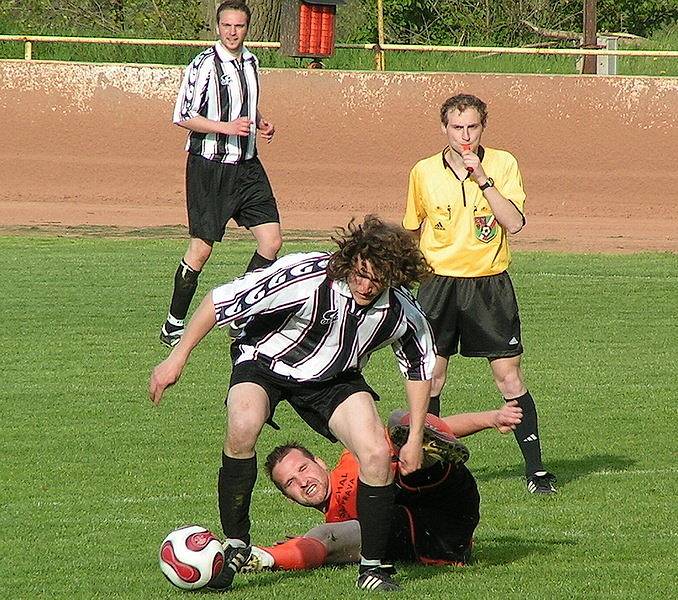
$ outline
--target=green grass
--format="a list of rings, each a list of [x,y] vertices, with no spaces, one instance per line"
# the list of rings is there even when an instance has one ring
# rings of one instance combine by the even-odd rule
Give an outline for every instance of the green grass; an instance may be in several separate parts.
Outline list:
[[[22,236],[0,238],[4,269],[0,284],[4,325],[0,331],[2,382],[0,556],[0,599],[188,598],[165,582],[157,566],[156,551],[165,533],[177,526],[195,521],[219,532],[214,485],[223,433],[223,402],[229,375],[226,333],[216,330],[197,348],[180,382],[155,409],[145,397],[149,370],[167,354],[156,338],[165,313],[176,262],[184,250],[184,240]],[[472,466],[482,494],[482,519],[476,535],[476,562],[466,569],[401,566],[402,598],[664,598],[675,583],[676,516],[675,418],[678,374],[675,337],[678,258],[674,253],[614,256],[517,253],[512,271],[522,308],[526,379],[538,403],[545,460],[559,478],[559,495],[553,498],[529,497],[520,478],[522,463],[514,440],[489,431],[469,439]],[[305,573],[277,573],[239,578],[228,598],[310,598],[364,597],[352,589],[355,571],[350,567]],[[253,499],[253,537],[262,544],[299,533],[318,522],[320,515],[285,502],[261,475]],[[483,360],[456,359],[444,400],[444,411],[484,409],[500,403]],[[264,430],[259,445],[260,462],[272,446],[293,437],[305,442],[332,462],[340,451],[311,432],[286,406],[277,415],[283,431]],[[199,294],[241,272],[253,249],[250,240],[219,245],[202,279]],[[382,395],[381,415],[405,403],[392,355],[384,350],[371,363],[365,375]],[[285,244],[285,253],[325,244],[294,242]]]
[[[402,71],[559,74],[576,74],[576,56],[471,54],[467,53],[388,51],[386,55],[386,70],[391,71]],[[113,46],[96,44],[42,43],[33,43],[33,58],[39,60],[53,60],[85,62],[142,63],[174,65],[187,65],[200,50],[196,47]],[[623,75],[678,77],[678,59],[657,57],[618,57],[618,74]],[[335,55],[323,61],[326,68],[345,70],[375,70],[375,58],[373,52],[368,50],[337,49]],[[657,32],[649,39],[628,44],[620,40],[619,49],[678,50],[678,26]],[[311,60],[284,57],[276,50],[256,49],[263,68],[293,68],[306,67]],[[24,55],[23,42],[0,42],[0,58],[22,59]]]

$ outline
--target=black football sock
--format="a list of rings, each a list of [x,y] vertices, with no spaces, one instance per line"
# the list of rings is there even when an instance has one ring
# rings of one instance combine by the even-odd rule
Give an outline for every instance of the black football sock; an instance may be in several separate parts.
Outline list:
[[[229,457],[222,453],[222,466],[219,471],[218,486],[218,502],[222,529],[227,537],[241,540],[246,544],[250,544],[250,522],[249,513],[251,498],[257,475],[257,467],[256,456],[245,459],[237,459]]]
[[[428,410],[427,412],[436,416],[440,416],[440,394],[430,397]]]
[[[275,259],[269,259],[264,257],[255,251],[245,271],[248,272],[261,268],[265,267],[275,262]]]
[[[182,260],[175,274],[173,293],[169,312],[172,317],[177,320],[182,321],[186,318],[190,304],[197,288],[200,272],[193,269]]]
[[[522,422],[514,429],[514,434],[524,458],[526,475],[528,476],[536,472],[543,471],[540,443],[538,432],[538,421],[536,407],[532,397],[528,390],[524,395],[509,400],[516,400],[523,411],[523,415]]]
[[[368,568],[380,564],[385,555],[388,542],[394,508],[395,487],[394,483],[384,486],[371,486],[359,480],[358,484],[357,507],[361,531],[361,565]]]

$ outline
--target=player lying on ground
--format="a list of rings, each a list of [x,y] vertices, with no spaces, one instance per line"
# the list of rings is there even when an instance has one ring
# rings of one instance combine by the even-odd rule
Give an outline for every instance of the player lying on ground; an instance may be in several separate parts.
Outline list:
[[[406,476],[401,475],[395,461],[394,468],[397,485],[396,502],[387,550],[388,560],[418,561],[427,564],[443,564],[463,565],[470,561],[472,535],[479,520],[479,496],[475,480],[464,463],[468,457],[468,449],[453,436],[462,437],[493,427],[503,433],[511,432],[522,420],[522,410],[514,400],[497,410],[453,415],[440,419],[430,414],[427,418],[424,437],[424,465],[421,470]],[[336,467],[330,472],[324,462],[299,444],[291,443],[276,448],[267,457],[266,468],[272,480],[286,497],[304,506],[315,508],[325,514],[326,523],[313,528],[305,534],[270,547],[253,547],[251,557],[241,571],[247,572],[273,569],[292,570],[311,569],[327,564],[340,564],[358,561],[360,556],[360,525],[357,520],[356,501],[358,466],[356,458],[347,451],[343,452]],[[408,414],[397,410],[389,419],[388,431],[395,450],[407,439]]]

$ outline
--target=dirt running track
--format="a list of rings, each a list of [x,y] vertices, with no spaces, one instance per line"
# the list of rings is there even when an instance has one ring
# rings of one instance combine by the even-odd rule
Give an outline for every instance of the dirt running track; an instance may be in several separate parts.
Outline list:
[[[461,90],[477,94],[489,103],[490,115],[484,144],[512,150],[520,162],[526,186],[528,225],[514,240],[514,248],[622,252],[653,250],[678,251],[678,79],[448,74],[426,74],[272,70],[262,72],[262,112],[277,125],[276,139],[269,145],[260,142],[260,152],[277,194],[285,230],[327,230],[372,211],[398,222],[403,210],[408,171],[416,161],[441,149],[445,142],[438,126],[438,107],[445,98]],[[183,131],[171,124],[171,112],[183,69],[177,68],[0,61],[0,106],[5,124],[0,152],[0,232],[27,226],[54,228],[85,225],[131,228],[185,224]]]

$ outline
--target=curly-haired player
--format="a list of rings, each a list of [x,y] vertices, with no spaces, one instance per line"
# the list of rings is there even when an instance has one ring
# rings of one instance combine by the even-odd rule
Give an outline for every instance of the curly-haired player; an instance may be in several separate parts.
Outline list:
[[[373,351],[391,345],[404,378],[410,413],[409,435],[400,451],[400,470],[405,476],[421,467],[424,423],[435,359],[434,343],[429,323],[408,288],[428,274],[428,266],[412,237],[399,226],[387,224],[374,216],[367,216],[361,225],[352,221],[333,238],[339,248],[335,253],[319,252],[288,255],[268,266],[217,288],[207,295],[190,321],[182,338],[167,359],[154,368],[149,385],[150,398],[158,405],[165,389],[178,380],[191,352],[215,324],[223,327],[237,319],[241,328],[231,347],[232,371],[227,401],[228,424],[218,484],[220,520],[232,547],[221,576],[212,586],[228,588],[236,570],[249,556],[250,531],[249,506],[257,472],[255,444],[266,421],[272,424],[276,405],[285,399],[314,430],[333,441],[339,440],[360,462],[356,508],[361,526],[361,556],[357,587],[373,591],[399,588],[383,564],[394,505],[394,488],[390,449],[374,403],[379,397],[360,374]]]

